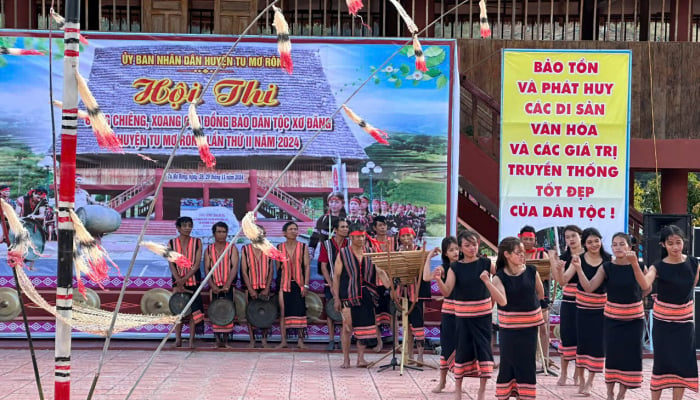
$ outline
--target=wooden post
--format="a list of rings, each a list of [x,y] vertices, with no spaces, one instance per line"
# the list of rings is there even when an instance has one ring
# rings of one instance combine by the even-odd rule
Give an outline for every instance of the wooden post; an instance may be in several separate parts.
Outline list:
[[[76,162],[78,96],[76,75],[79,57],[80,7],[80,0],[67,0],[65,9],[64,50],[64,68],[63,105],[62,116],[60,181],[58,209],[58,245],[56,307],[58,313],[69,322],[72,318],[73,268],[73,248],[74,228],[68,212],[74,207]],[[71,346],[71,326],[57,318],[55,340],[55,400],[70,400]]]

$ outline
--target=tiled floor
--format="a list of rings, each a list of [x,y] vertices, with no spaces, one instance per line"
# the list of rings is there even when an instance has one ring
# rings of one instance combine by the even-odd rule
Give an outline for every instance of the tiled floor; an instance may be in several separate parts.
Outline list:
[[[398,370],[379,373],[376,369],[341,369],[342,354],[336,353],[316,352],[234,351],[168,351],[159,354],[129,399],[149,400],[232,399],[261,400],[294,399],[314,400],[347,399],[367,400],[382,399],[453,399],[454,380],[448,379],[447,393],[435,394],[430,392],[437,382],[438,371],[428,369],[421,371],[409,371],[400,377]],[[125,399],[133,387],[152,353],[144,350],[109,350],[93,399],[98,400],[110,400]],[[26,349],[2,349],[0,353],[0,399],[27,400],[39,399],[29,354]],[[90,349],[73,349],[72,399],[86,399],[102,350]],[[573,386],[557,387],[555,377],[538,375],[538,399],[570,399],[578,397]],[[53,350],[37,350],[38,361],[46,400],[53,399]],[[650,399],[648,387],[652,361],[647,359],[644,363],[645,380],[642,389],[628,391],[627,399]],[[478,380],[467,379],[464,386],[464,399],[474,399],[478,385]],[[601,377],[597,377],[592,399],[605,399],[605,386]],[[490,380],[487,389],[487,398],[495,399],[495,378]],[[696,393],[687,392],[684,399],[697,399]],[[427,360],[437,363],[437,357],[430,355]],[[670,392],[663,395],[662,399],[671,399]],[[378,355],[370,354],[368,360],[377,359]]]

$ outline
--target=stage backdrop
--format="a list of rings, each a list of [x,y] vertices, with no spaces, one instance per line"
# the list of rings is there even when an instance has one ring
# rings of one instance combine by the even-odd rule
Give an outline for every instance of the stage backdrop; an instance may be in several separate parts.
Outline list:
[[[610,50],[583,51],[577,50],[548,51],[504,49],[502,70],[500,186],[500,200],[499,237],[515,236],[523,225],[532,225],[538,230],[571,224],[599,228],[607,244],[615,232],[627,230],[628,206],[628,163],[631,78],[631,52]]]
[[[145,239],[163,242],[177,234],[172,223],[180,214],[181,206],[213,205],[215,199],[230,199],[230,206],[238,222],[253,207],[284,167],[320,128],[321,134],[297,160],[258,215],[274,243],[281,242],[283,220],[297,219],[305,242],[318,219],[327,211],[326,198],[333,186],[332,166],[342,162],[346,170],[342,186],[347,189],[346,212],[360,221],[364,210],[348,200],[365,195],[373,212],[389,215],[395,232],[404,224],[412,225],[433,246],[437,246],[456,216],[459,98],[456,43],[451,40],[422,40],[428,72],[416,71],[414,51],[401,40],[349,40],[314,38],[292,38],[293,75],[286,74],[279,66],[275,37],[245,38],[229,57],[233,36],[116,35],[89,35],[90,45],[81,45],[80,70],[123,145],[123,156],[99,148],[87,122],[78,123],[78,167],[83,187],[99,200],[110,199],[136,186],[155,187],[181,127],[187,125],[188,102],[202,93],[204,102],[198,108],[205,134],[217,162],[216,170],[207,170],[199,160],[197,147],[188,127],[170,169],[155,217],[170,222],[157,236]],[[49,63],[52,67],[54,99],[62,100],[63,38],[53,40],[53,56],[22,57],[0,56],[0,184],[11,184],[14,198],[49,180],[50,163],[36,163],[53,152],[49,98]],[[170,288],[168,264],[140,252],[133,274],[151,283],[137,289]],[[49,50],[47,32],[0,31],[1,46]],[[135,235],[131,233],[108,235],[103,242],[123,272],[132,254]],[[39,259],[30,273],[41,288],[55,285],[55,243],[47,243],[46,258]],[[342,113],[331,115],[345,101],[360,117],[389,134],[389,147],[378,143]],[[322,294],[324,285],[313,260],[313,290]],[[0,265],[0,285],[12,286],[11,270]],[[209,226],[196,228],[206,243],[211,241]],[[204,86],[219,63],[224,66],[208,88]],[[104,286],[114,291],[122,282],[116,275]],[[346,99],[376,70],[376,75],[350,100]],[[55,130],[60,136],[60,111],[55,109]],[[375,163],[371,175],[361,171],[370,162]],[[39,176],[29,181],[27,171],[31,166]],[[384,65],[384,61],[400,48],[399,53]],[[130,299],[137,309],[139,299]]]

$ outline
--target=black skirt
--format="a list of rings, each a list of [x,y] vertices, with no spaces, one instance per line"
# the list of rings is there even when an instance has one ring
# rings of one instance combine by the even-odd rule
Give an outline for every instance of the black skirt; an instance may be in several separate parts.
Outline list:
[[[605,318],[603,314],[603,309],[590,309],[578,308],[577,317],[577,329],[578,333],[577,337],[576,366],[584,368],[591,372],[602,373],[604,368],[605,355],[604,348],[604,330]]]
[[[653,319],[652,335],[654,348],[654,360],[651,384],[651,390],[661,390],[667,388],[678,387],[687,388],[698,393],[698,370],[696,357],[694,325],[692,321],[684,322],[670,322]]]
[[[471,377],[488,378],[492,376],[494,364],[491,346],[491,314],[479,317],[455,317],[456,329],[456,342],[454,372],[455,378]]]
[[[291,282],[290,288],[290,292],[283,292],[284,314],[285,328],[306,328],[307,325],[305,298],[301,296],[301,287],[295,282]]]
[[[630,388],[636,388],[641,387],[642,379],[642,345],[644,329],[644,319],[622,320],[614,319],[606,317],[604,325],[605,339],[604,337],[605,357],[605,383],[619,383]]]
[[[561,339],[559,349],[562,359],[571,361],[576,359],[577,339],[577,309],[575,301],[562,301],[560,311],[560,335]]]
[[[500,338],[500,365],[497,379],[496,398],[501,399],[507,399],[512,396],[518,396],[523,400],[536,399],[536,352],[539,326],[520,329],[507,329],[501,328],[499,332]]]
[[[368,340],[377,338],[377,327],[375,322],[374,303],[373,297],[368,290],[363,288],[361,302],[359,306],[351,306],[351,313],[353,332],[357,340]]]

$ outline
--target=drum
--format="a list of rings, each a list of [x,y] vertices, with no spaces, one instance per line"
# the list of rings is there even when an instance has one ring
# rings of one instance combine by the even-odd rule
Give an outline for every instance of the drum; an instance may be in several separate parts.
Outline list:
[[[247,321],[246,317],[247,297],[246,293],[240,290],[234,289],[234,293],[235,313],[238,318],[239,323],[246,323]]]
[[[116,210],[100,205],[85,205],[76,210],[76,213],[88,232],[94,235],[101,235],[117,231],[121,224],[121,216]]]
[[[276,319],[279,312],[279,308],[276,297],[272,297],[268,300],[254,299],[249,302],[246,311],[246,317],[248,322],[254,327],[263,329],[270,328]]]
[[[170,296],[169,303],[169,309],[173,315],[179,315],[184,309],[187,304],[191,298],[191,294],[187,293],[174,293]],[[183,317],[189,316],[191,313],[191,309],[187,309],[187,311],[183,313]]]
[[[331,298],[326,300],[325,306],[325,310],[328,318],[331,318],[333,321],[338,322],[342,322],[342,313],[335,310],[335,298]]]
[[[235,310],[234,302],[225,298],[220,298],[212,301],[209,306],[208,311],[209,319],[213,325],[225,326],[230,324],[234,321],[236,313]]]
[[[27,229],[33,248],[29,249],[25,257],[25,261],[33,261],[41,257],[44,251],[46,238],[42,223],[32,219],[24,218],[22,221],[22,225]],[[14,235],[10,232],[10,240],[14,241]]]
[[[319,295],[313,292],[307,290],[305,297],[306,313],[308,320],[312,322],[319,322],[323,309],[323,303]]]

